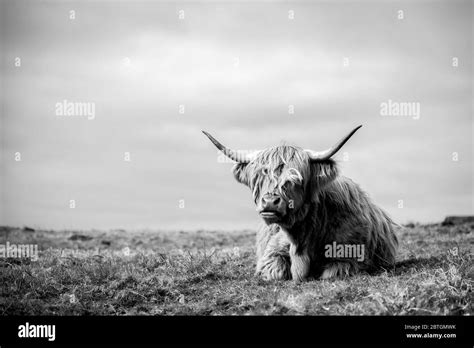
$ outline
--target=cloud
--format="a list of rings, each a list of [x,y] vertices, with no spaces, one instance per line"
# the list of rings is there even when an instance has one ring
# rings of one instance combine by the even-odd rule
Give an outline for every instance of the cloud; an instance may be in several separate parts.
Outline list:
[[[470,2],[403,4],[405,20],[397,20],[398,4],[392,3],[227,3],[163,3],[159,2],[39,3],[6,1],[3,43],[7,67],[5,71],[3,185],[5,205],[2,223],[62,228],[152,227],[169,228],[216,228],[251,227],[258,221],[247,188],[234,182],[228,164],[219,164],[216,150],[200,132],[204,128],[230,147],[241,149],[256,149],[275,145],[283,141],[317,150],[326,149],[357,124],[365,125],[343,149],[351,158],[345,163],[338,154],[343,172],[361,184],[396,220],[440,220],[447,213],[472,213],[472,61]],[[82,118],[66,119],[55,115],[54,104],[64,100],[95,103],[97,116],[93,121]],[[421,118],[380,116],[380,104],[386,100],[420,102]],[[68,201],[76,197],[79,208],[69,210]],[[11,161],[16,151],[22,152],[22,163]],[[14,57],[21,57],[21,68],[13,67]],[[132,162],[123,161],[124,152],[130,152]],[[295,20],[288,20],[288,9],[295,11]],[[177,202],[184,198],[187,208],[180,209]],[[407,202],[404,209],[397,208],[400,198]],[[185,10],[185,20],[178,19],[179,10]],[[459,67],[452,67],[453,56],[458,58]],[[69,20],[70,11],[75,10],[75,20]],[[452,161],[454,151],[460,160]]]

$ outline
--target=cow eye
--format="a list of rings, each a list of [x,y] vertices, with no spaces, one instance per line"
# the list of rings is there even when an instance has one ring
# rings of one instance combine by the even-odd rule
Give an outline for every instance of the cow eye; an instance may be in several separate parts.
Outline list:
[[[300,185],[302,184],[302,180],[299,178],[297,178],[293,181],[291,182],[296,185]]]
[[[268,169],[267,168],[263,168],[262,170],[262,174],[264,175],[268,175]]]

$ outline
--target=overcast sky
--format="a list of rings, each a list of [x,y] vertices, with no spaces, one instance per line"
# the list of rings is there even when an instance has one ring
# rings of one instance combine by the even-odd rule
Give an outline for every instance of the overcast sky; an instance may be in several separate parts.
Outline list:
[[[148,1],[28,2],[2,1],[0,14],[3,94],[2,125],[2,224],[48,228],[152,228],[175,229],[215,228],[254,228],[259,221],[249,190],[235,181],[230,171],[232,163],[219,163],[217,151],[200,130],[207,130],[223,143],[236,149],[258,149],[286,142],[316,150],[327,148],[358,124],[364,125],[336,157],[344,174],[360,184],[392,217],[400,223],[441,221],[447,214],[473,214],[472,91],[472,1],[371,2],[367,1],[329,2],[170,2]],[[95,103],[95,117],[57,115],[57,104],[65,101]],[[381,103],[417,102],[421,113],[405,116],[381,115]],[[130,152],[131,162],[124,161],[124,152]],[[21,161],[15,161],[16,152],[21,153]],[[76,208],[70,209],[70,200],[75,200]]]

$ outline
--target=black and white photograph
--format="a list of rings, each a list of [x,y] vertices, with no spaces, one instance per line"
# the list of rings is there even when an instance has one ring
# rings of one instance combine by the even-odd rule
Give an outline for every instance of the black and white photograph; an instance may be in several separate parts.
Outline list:
[[[286,330],[293,340],[310,343],[307,332],[317,322],[324,343],[377,341],[386,335],[391,344],[472,344],[474,336],[467,329],[474,313],[473,80],[473,0],[417,0],[413,1],[335,0],[139,0],[0,0],[0,323],[0,345],[90,342],[127,339],[127,327],[172,327],[170,320],[185,320],[175,342],[202,331],[204,344],[230,330],[227,319],[253,328],[252,320],[267,326],[268,343],[279,340],[277,331]],[[342,332],[332,342],[325,327],[336,325],[366,332],[353,340]],[[205,319],[223,328],[209,335]],[[246,328],[233,330],[244,343]],[[369,331],[360,319],[380,326]],[[77,333],[97,331],[101,339]]]

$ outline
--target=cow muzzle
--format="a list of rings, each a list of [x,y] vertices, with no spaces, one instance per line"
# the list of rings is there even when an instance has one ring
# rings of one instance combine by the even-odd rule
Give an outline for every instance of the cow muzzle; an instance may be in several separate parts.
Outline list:
[[[277,222],[281,220],[286,214],[286,204],[284,200],[280,196],[276,195],[269,194],[265,194],[261,199],[261,203],[257,209],[261,217],[267,222]]]

